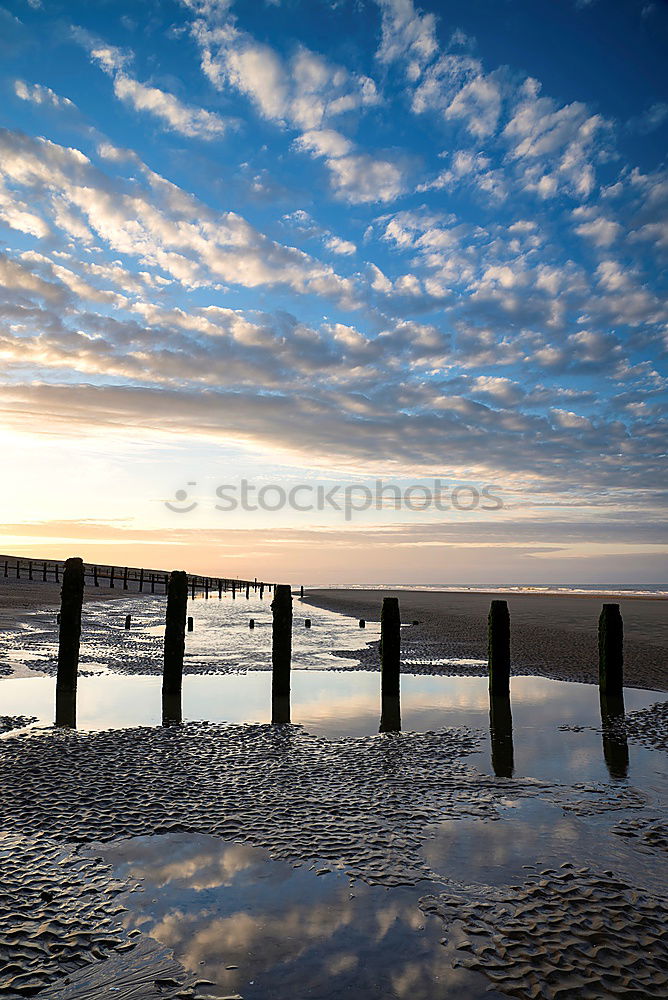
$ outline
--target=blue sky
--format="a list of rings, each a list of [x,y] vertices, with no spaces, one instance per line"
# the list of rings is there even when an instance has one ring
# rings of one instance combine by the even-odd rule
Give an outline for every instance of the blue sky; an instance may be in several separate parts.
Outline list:
[[[667,83],[668,4],[654,0],[514,0],[415,4],[410,0],[293,0],[59,3],[17,0],[0,6],[0,119],[0,335],[3,448],[21,471],[4,495],[9,542],[18,550],[68,554],[74,544],[92,559],[121,544],[162,566],[177,550],[184,566],[213,572],[225,559],[245,573],[260,561],[276,572],[292,560],[297,573],[321,580],[657,580],[665,578],[665,267],[668,248]],[[351,526],[334,513],[236,513],[223,522],[212,501],[216,485],[244,477],[264,482],[430,482],[493,484],[505,499],[502,512],[364,511]],[[166,509],[164,502],[187,484],[199,507],[187,519]],[[360,566],[332,556],[352,549],[361,554]]]

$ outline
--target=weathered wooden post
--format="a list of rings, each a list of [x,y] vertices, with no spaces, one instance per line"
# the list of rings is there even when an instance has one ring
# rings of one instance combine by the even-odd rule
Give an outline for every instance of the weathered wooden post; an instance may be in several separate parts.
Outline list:
[[[99,587],[98,573],[98,569],[97,565],[93,565],[93,571],[94,585],[96,588]]]
[[[191,599],[193,600],[195,599],[196,587],[196,583],[194,575],[191,579]]]
[[[127,566],[124,568],[123,577],[123,590],[128,590],[128,575],[129,571]]]
[[[599,687],[602,694],[610,696],[620,696],[623,692],[623,623],[619,604],[604,604],[599,618],[598,629],[599,661]]]
[[[56,692],[56,726],[76,726],[76,693],[81,630],[81,620],[84,585],[84,566],[81,558],[70,558],[65,561],[61,594],[61,608],[59,618],[59,641]]]
[[[488,650],[489,690],[492,695],[504,697],[508,697],[510,692],[510,619],[507,602],[503,600],[492,600],[488,617]]]
[[[192,632],[194,629],[194,619],[192,616],[188,616],[187,621],[187,628],[188,632]]]
[[[29,561],[28,570],[28,577],[31,582],[33,579],[33,564],[32,560]]]
[[[307,618],[304,621],[304,626],[307,630],[311,628],[311,619]]]
[[[20,580],[20,562],[18,559],[16,562],[16,578]]]
[[[56,583],[60,582],[59,564],[55,563],[54,565],[55,581]]]
[[[236,584],[235,580],[232,580],[232,598],[236,600]]]
[[[222,587],[223,585],[221,579],[218,579],[218,599],[221,600],[222,598]]]
[[[248,600],[250,595],[250,584],[246,582],[245,592],[246,600]]]
[[[8,578],[8,560],[5,560],[4,565],[4,578]]]
[[[128,614],[125,619],[125,628],[126,630],[130,629],[131,625],[131,615]]]
[[[150,583],[151,591],[150,589],[151,594],[155,594],[155,574],[152,573],[150,577]]]
[[[381,613],[381,631],[380,648],[381,670],[381,692],[383,696],[393,696],[398,697],[400,693],[400,617],[399,602],[397,598],[385,597],[383,601]]]
[[[162,693],[163,723],[181,722],[181,701],[187,603],[188,595],[188,575],[182,571],[172,571],[169,578],[164,645],[164,663]]]
[[[261,601],[263,599],[264,591],[264,583],[261,583],[260,586],[259,593]]]
[[[255,627],[255,621],[252,617],[249,621],[249,627],[250,629],[254,629]]]
[[[141,593],[143,592],[144,578],[144,569],[142,568],[140,569],[139,586],[139,592]]]
[[[290,585],[279,585],[276,589],[271,606],[273,618],[272,623],[272,722],[290,722],[290,686],[292,623],[292,597]]]
[[[364,629],[366,626],[366,622],[364,619],[360,619],[359,622],[359,627],[360,629]]]
[[[204,583],[205,593],[205,599],[207,599],[208,601],[209,595],[209,580],[210,579],[206,578]]]
[[[115,587],[114,577],[115,575],[115,567],[112,565],[110,568],[110,589],[114,589]]]
[[[300,599],[303,600],[304,594],[304,587],[302,584],[300,587]]]

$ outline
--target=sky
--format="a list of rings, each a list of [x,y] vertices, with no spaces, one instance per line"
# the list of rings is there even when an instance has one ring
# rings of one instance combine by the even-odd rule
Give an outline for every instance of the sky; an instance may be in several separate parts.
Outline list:
[[[176,0],[57,2],[52,0],[0,0],[0,443],[3,452],[2,551],[38,557],[78,556],[97,561],[298,583],[649,583],[666,581],[666,258],[668,254],[668,4],[663,0]]]

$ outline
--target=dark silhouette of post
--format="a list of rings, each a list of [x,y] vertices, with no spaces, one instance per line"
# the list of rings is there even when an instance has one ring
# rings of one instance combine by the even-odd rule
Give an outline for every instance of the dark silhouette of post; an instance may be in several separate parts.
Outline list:
[[[300,587],[300,599],[304,600],[303,599],[304,595],[304,587],[302,584]]]
[[[188,595],[188,575],[182,571],[171,571],[168,588],[164,645],[164,665],[162,690],[163,722],[180,721],[181,717],[180,705],[181,701],[183,664],[185,648],[186,615]]]
[[[81,558],[68,558],[65,562],[61,592],[61,606],[59,618],[59,641],[56,692],[56,725],[74,726],[76,722],[76,693],[81,630],[81,620],[84,585],[84,566]]]
[[[247,583],[245,589],[245,596],[248,601],[250,594],[250,585],[251,584]]]
[[[249,621],[249,629],[254,629],[255,627],[255,621],[252,617]]]
[[[20,562],[21,561],[17,560],[16,565],[16,578],[20,580]]]
[[[194,600],[195,598],[196,586],[196,582],[195,577],[191,577],[191,599]]]
[[[488,650],[489,688],[490,694],[495,696],[508,697],[510,690],[510,619],[507,602],[503,600],[492,600],[488,617]]]
[[[221,600],[222,598],[222,582],[219,578],[218,581],[218,599]]]
[[[232,580],[232,598],[236,600],[236,584],[235,580]]]
[[[98,573],[98,568],[96,564],[93,568],[93,573],[94,585],[95,587],[99,587]]]
[[[360,619],[359,622],[359,628],[364,629],[366,626],[366,622],[364,619]]]
[[[188,632],[192,632],[194,629],[194,621],[193,617],[189,616],[187,619],[187,628]]]
[[[602,728],[602,738],[604,758],[610,777],[616,780],[627,778],[629,767],[629,752],[625,721],[625,710],[623,694],[615,695],[607,695],[600,691],[600,704]]]
[[[511,706],[510,697],[490,694],[490,725],[491,759],[494,774],[498,777],[511,778],[514,772],[514,753]]]
[[[59,565],[58,563],[54,563],[55,580],[57,583],[60,582]]]
[[[381,697],[381,716],[379,728],[379,733],[394,732],[399,732],[401,728],[400,699],[399,696],[386,695]]]
[[[290,695],[291,650],[292,630],[292,597],[290,585],[279,585],[275,590],[274,597],[271,606],[273,616],[272,627],[272,721],[289,722],[290,714],[289,703]],[[287,701],[287,713],[285,705]]]
[[[155,594],[155,574],[151,574],[150,578],[150,582],[151,594]]]
[[[42,581],[46,583],[47,577],[47,566],[46,562],[43,563],[42,576]]]
[[[390,697],[399,697],[400,693],[400,612],[398,599],[386,597],[383,601],[381,613],[381,630],[380,649],[381,671],[381,693],[383,698]]]
[[[4,578],[8,578],[8,560],[5,560],[4,567]]]
[[[110,570],[110,589],[115,589],[114,577],[115,573],[115,567],[111,565]]]
[[[262,601],[264,594],[264,583],[261,583],[259,592],[260,594],[260,598]]]
[[[123,578],[123,590],[128,590],[128,576],[129,572],[128,567],[124,567]]]
[[[207,599],[208,601],[209,595],[209,578],[206,578],[204,582],[205,595],[205,599]]]
[[[33,579],[33,564],[32,560],[29,561],[28,570],[28,577],[31,582]]]
[[[306,629],[310,629],[312,624],[311,619],[307,617],[304,621],[304,626]]]
[[[599,687],[602,694],[610,696],[620,696],[623,692],[623,622],[618,604],[604,604],[599,618],[598,629],[599,661]]]
[[[128,614],[125,619],[125,629],[127,630],[131,628],[131,615]]]

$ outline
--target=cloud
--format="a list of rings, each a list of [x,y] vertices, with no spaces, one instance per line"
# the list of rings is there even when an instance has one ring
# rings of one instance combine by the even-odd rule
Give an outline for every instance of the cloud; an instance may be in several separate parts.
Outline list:
[[[28,84],[21,80],[17,79],[14,84],[14,91],[17,97],[27,102],[52,108],[73,110],[76,107],[72,101],[67,98],[60,97],[51,88],[43,86],[39,84]]]
[[[412,0],[376,0],[382,11],[381,43],[376,56],[382,62],[387,64],[399,61],[405,63],[406,76],[413,81],[418,79],[424,67],[434,56],[439,48],[436,36],[436,17],[432,14],[424,14],[416,10]]]
[[[351,142],[334,130],[311,130],[294,141],[297,148],[307,150],[317,157],[324,157],[330,173],[333,191],[340,197],[352,203],[367,203],[395,201],[406,189],[405,173],[400,165],[389,160],[377,158],[367,153],[353,152],[355,148]]]
[[[333,252],[339,255],[349,256],[354,254],[358,251],[356,245],[352,242],[336,236],[330,236],[325,242],[326,247]]]
[[[132,60],[132,54],[100,41],[83,29],[74,28],[75,39],[86,48],[92,58],[114,80],[114,92],[117,98],[132,107],[137,111],[151,114],[170,130],[191,138],[211,140],[224,134],[229,124],[213,112],[186,104],[174,95],[159,88],[142,83],[128,74],[126,67]]]
[[[209,111],[184,104],[172,94],[155,87],[148,86],[120,72],[114,79],[114,92],[119,99],[131,105],[135,110],[148,112],[156,117],[171,129],[186,136],[207,139],[212,139],[223,134],[227,129],[228,125],[220,116]]]

